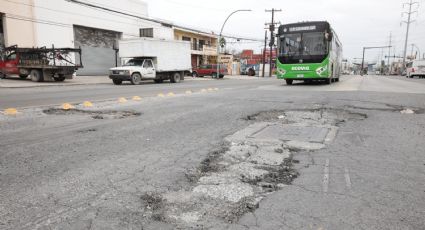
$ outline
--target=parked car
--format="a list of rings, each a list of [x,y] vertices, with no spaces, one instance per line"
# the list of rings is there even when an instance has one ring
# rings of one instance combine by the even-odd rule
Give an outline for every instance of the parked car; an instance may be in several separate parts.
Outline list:
[[[259,64],[246,64],[248,65],[243,65],[241,68],[241,75],[255,76],[259,74],[260,66]]]
[[[212,64],[207,65],[202,65],[198,67],[193,69],[192,74],[193,77],[198,77],[211,76],[214,78],[218,77],[217,76],[217,64]],[[220,65],[220,70],[219,68],[220,75],[219,73],[219,78],[223,78],[226,73],[227,75],[227,67],[224,65]]]
[[[425,60],[415,60],[406,64],[406,77],[408,78],[412,78],[415,76],[419,77],[420,78],[424,78],[425,76]]]

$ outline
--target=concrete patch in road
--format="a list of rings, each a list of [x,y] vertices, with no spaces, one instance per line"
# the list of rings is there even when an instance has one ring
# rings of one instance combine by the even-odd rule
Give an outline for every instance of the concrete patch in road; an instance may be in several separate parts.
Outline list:
[[[230,184],[207,185],[199,185],[194,188],[193,192],[195,196],[206,196],[214,199],[218,199],[227,201],[235,203],[240,201],[244,198],[253,196],[254,194],[253,188],[249,185],[245,183],[234,183]]]
[[[184,191],[176,192],[172,191],[161,195],[166,198],[161,201],[161,209],[152,217],[182,229],[195,228],[205,228],[216,227],[217,221],[224,225],[235,222],[245,213],[255,210],[263,198],[276,191],[289,186],[298,175],[293,164],[298,162],[292,159],[293,155],[300,151],[312,151],[324,148],[334,140],[337,134],[338,124],[358,116],[347,111],[327,109],[314,109],[312,110],[270,111],[253,115],[250,120],[256,122],[226,137],[221,148],[212,152],[203,160],[198,168],[189,170],[186,176],[193,186]]]
[[[254,134],[251,138],[262,139],[267,139],[265,140],[274,139],[278,139],[284,141],[292,141],[290,140],[318,143],[323,143],[330,129],[323,127],[318,127],[298,126],[277,124],[272,126],[269,126],[259,132]]]

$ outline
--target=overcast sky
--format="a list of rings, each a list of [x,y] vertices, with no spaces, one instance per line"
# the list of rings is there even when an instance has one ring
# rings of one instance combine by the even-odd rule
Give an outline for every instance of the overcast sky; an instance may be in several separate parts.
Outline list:
[[[402,3],[410,0],[300,0],[294,1],[276,0],[169,0],[142,0],[148,3],[149,16],[169,20],[179,24],[200,28],[209,31],[218,31],[228,14],[237,9],[251,9],[253,12],[241,12],[234,15],[225,26],[224,33],[233,35],[263,39],[264,35],[264,23],[271,21],[271,14],[264,10],[274,8],[283,10],[276,14],[276,20],[282,23],[290,23],[302,21],[321,20],[328,20],[334,28],[343,44],[345,57],[350,59],[361,57],[363,46],[377,46],[388,45],[390,32],[393,34],[393,51],[398,55],[402,55],[406,25],[399,25],[403,19],[401,15],[403,11]],[[417,21],[412,23],[409,44],[414,43],[425,53],[425,0],[414,0],[420,2],[421,6],[417,9],[418,13],[412,16]],[[249,46],[257,50],[261,49],[262,44],[242,41],[243,45],[233,44],[236,48]],[[368,53],[366,58],[372,61],[377,59],[382,51],[376,50]],[[410,54],[411,45],[407,50]],[[384,55],[388,53],[387,49]]]

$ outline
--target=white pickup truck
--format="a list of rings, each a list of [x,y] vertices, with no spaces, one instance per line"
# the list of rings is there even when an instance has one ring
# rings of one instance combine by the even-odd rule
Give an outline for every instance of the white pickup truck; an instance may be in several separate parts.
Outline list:
[[[123,81],[129,81],[133,84],[139,84],[144,80],[153,80],[157,83],[161,83],[165,80],[169,80],[173,83],[177,83],[184,79],[184,76],[191,73],[191,58],[190,43],[185,41],[165,40],[146,38],[139,38],[135,39],[119,40],[119,55],[123,60],[127,60],[125,64],[121,67],[111,68],[109,72],[109,78],[117,85],[122,84]]]

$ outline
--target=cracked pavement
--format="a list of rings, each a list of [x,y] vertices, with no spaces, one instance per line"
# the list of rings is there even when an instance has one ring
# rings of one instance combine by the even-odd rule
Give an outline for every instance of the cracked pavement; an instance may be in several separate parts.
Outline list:
[[[179,90],[198,88],[220,87],[220,91],[161,98],[143,96],[142,101],[119,104],[109,101],[96,103],[92,110],[104,112],[105,119],[94,119],[91,112],[73,112],[68,114],[44,113],[49,107],[27,108],[14,117],[0,115],[0,229],[173,229],[177,228],[208,229],[422,229],[425,224],[425,158],[424,154],[425,106],[425,82],[395,77],[348,76],[333,85],[311,85],[297,84],[291,87],[275,79],[186,82],[178,85]],[[263,122],[283,122],[290,126],[304,121],[309,127],[314,120],[324,118],[323,114],[302,117],[299,111],[344,111],[335,124],[338,128],[334,134],[323,139],[324,143],[307,144],[308,132],[298,141],[289,141],[299,129],[291,128],[279,134],[291,153],[292,168],[299,174],[295,180],[263,196],[254,209],[246,211],[231,221],[225,218],[233,215],[230,209],[225,209],[224,215],[209,215],[206,223],[184,225],[171,221],[160,212],[167,203],[164,197],[179,202],[194,201],[180,191],[193,191],[201,177],[189,177],[188,172],[198,167],[215,151],[223,155],[230,136]],[[172,211],[180,213],[178,208],[186,208],[182,220],[193,223],[200,219],[190,206],[176,206]],[[155,95],[172,85],[131,86],[131,91],[146,90]],[[61,87],[62,94],[78,95],[82,91],[87,92],[86,86]],[[108,90],[117,95],[126,87],[118,87],[116,92],[108,85],[96,87],[96,98]],[[270,139],[270,130],[256,133],[255,137]],[[22,97],[10,101],[22,100],[25,105],[33,99]],[[400,113],[406,109],[413,110],[414,114]],[[201,200],[193,205],[209,204]],[[30,95],[31,89],[25,89],[25,94]],[[325,122],[320,127],[331,128]],[[312,129],[317,136],[321,131]],[[116,114],[132,114],[123,117]]]

